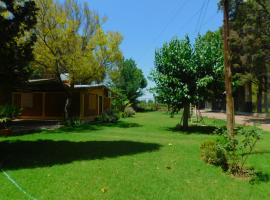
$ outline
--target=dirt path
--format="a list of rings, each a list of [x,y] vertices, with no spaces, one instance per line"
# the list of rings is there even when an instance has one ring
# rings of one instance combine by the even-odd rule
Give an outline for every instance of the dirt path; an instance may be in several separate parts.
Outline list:
[[[264,130],[269,131],[270,133],[270,118],[261,117],[257,117],[252,115],[235,115],[235,122],[238,124],[253,125],[257,125]],[[226,120],[226,114],[221,112],[202,111],[201,111],[202,115],[206,117],[218,119],[221,119]]]

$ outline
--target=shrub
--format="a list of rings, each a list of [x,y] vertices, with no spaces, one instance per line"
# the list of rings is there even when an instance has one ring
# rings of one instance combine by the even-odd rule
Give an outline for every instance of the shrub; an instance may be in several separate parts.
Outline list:
[[[84,123],[84,122],[78,118],[70,118],[72,119],[65,120],[63,125],[66,127],[75,128],[79,127],[85,124]]]
[[[15,118],[21,114],[21,109],[15,106],[9,105],[4,105],[0,106],[0,128],[6,128],[8,122]]]
[[[128,117],[132,117],[133,116],[137,113],[135,111],[131,106],[127,106],[124,111],[122,115],[123,115],[124,118]]]
[[[214,141],[207,141],[203,143],[200,148],[201,152],[201,159],[207,163],[210,164],[217,166],[221,166],[224,169],[226,169],[228,165],[227,163],[227,159],[225,153],[223,149],[219,147],[219,145]]]
[[[201,158],[207,163],[223,167],[223,169],[229,170],[230,173],[236,176],[249,176],[254,173],[251,172],[252,170],[246,168],[245,165],[247,161],[249,156],[254,152],[257,142],[261,139],[261,130],[256,127],[251,127],[238,127],[235,131],[234,137],[230,137],[227,133],[226,129],[222,128],[216,129],[215,133],[219,134],[221,136],[215,141],[210,141],[206,142],[201,145]]]
[[[246,174],[245,164],[246,164],[248,158],[254,151],[257,143],[261,138],[261,132],[262,132],[259,128],[255,127],[251,127],[249,126],[247,127],[238,127],[235,131],[235,136],[232,138],[227,135],[229,134],[225,134],[220,138],[217,141],[221,147],[225,150],[227,158],[228,158],[229,162],[229,168],[230,172],[234,175],[242,175]]]
[[[118,121],[120,117],[119,118],[119,113],[114,111],[108,111],[103,113],[95,119],[98,120],[96,121],[107,123],[114,123]]]

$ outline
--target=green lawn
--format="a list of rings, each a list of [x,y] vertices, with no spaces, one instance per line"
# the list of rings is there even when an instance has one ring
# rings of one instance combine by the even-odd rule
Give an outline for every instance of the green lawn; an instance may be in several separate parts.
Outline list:
[[[147,199],[151,200],[208,199],[226,199],[230,200],[237,199],[270,199],[270,182],[263,181],[253,185],[247,181],[233,178],[223,173],[221,169],[207,165],[200,160],[199,146],[203,141],[217,137],[208,134],[211,128],[203,127],[201,131],[195,128],[190,133],[176,132],[173,128],[178,122],[178,117],[173,119],[163,113],[139,113],[133,118],[125,119],[114,125],[94,125],[73,130],[62,130],[10,137],[0,137],[0,151],[2,168],[25,190],[36,198],[45,200],[54,199],[59,200],[80,199],[137,200]],[[249,160],[248,164],[254,167],[259,171],[270,175],[270,134],[266,133],[260,141],[255,153]],[[29,199],[21,192],[1,173],[0,178],[0,200]],[[216,120],[207,120],[208,125],[219,125],[224,122]]]

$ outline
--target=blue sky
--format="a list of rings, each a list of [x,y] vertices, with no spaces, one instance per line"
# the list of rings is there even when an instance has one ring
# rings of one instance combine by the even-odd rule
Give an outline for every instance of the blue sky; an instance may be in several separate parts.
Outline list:
[[[176,36],[181,38],[188,34],[193,41],[200,31],[201,35],[208,30],[216,30],[222,25],[222,13],[218,11],[218,7],[217,6],[218,0],[90,0],[89,2],[91,9],[95,10],[102,16],[108,17],[108,21],[104,25],[105,30],[117,31],[121,33],[124,39],[121,48],[125,57],[128,58],[133,58],[147,77],[154,66],[154,55],[155,49],[160,48],[164,42],[168,41]],[[150,98],[151,96],[147,91],[143,98]],[[155,85],[150,81],[148,87]]]

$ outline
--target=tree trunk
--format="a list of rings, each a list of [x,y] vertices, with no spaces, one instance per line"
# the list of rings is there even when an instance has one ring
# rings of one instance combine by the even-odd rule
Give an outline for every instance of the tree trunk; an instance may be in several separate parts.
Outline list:
[[[266,76],[265,81],[265,85],[264,98],[264,102],[265,112],[268,113],[269,109],[268,93],[268,79]]]
[[[188,109],[190,109],[190,105],[188,103],[184,105],[183,118],[183,122],[182,126],[185,130],[186,129],[188,128],[188,124],[189,116],[190,112],[189,114],[190,110]]]
[[[65,121],[69,121],[71,118],[71,109],[72,99],[72,95],[68,92],[67,92],[65,105],[64,109],[65,115],[64,117]]]
[[[263,94],[262,96],[263,90],[263,84],[261,80],[260,80],[258,85],[257,100],[257,112],[260,113],[262,112],[262,98]]]
[[[234,103],[232,93],[232,76],[231,65],[229,57],[230,57],[229,42],[229,0],[225,0],[223,1],[224,5],[224,32],[223,30],[224,38],[224,64],[225,70],[224,68],[225,78],[226,98],[226,105],[227,125],[227,129],[228,133],[231,138],[234,138],[234,117],[235,119],[234,112]]]

